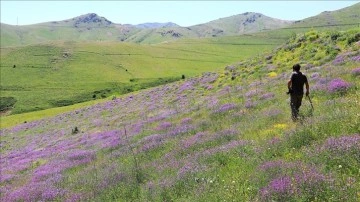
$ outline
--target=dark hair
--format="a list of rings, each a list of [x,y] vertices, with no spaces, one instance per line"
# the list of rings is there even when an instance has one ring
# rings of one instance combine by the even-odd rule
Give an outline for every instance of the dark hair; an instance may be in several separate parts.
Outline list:
[[[300,71],[300,66],[301,68],[300,64],[297,64],[293,65],[293,70],[298,71]]]

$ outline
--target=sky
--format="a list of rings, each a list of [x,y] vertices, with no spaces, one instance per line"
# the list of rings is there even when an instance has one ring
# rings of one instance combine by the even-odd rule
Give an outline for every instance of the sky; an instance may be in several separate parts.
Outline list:
[[[245,1],[241,0],[235,1],[155,1],[64,1],[19,1],[1,0],[1,23],[13,25],[26,25],[54,21],[59,21],[68,19],[89,13],[95,13],[115,23],[122,24],[132,24],[134,25],[149,22],[160,22],[158,23],[172,22],[182,26],[189,26],[204,23],[221,18],[248,12],[254,12],[261,13],[267,16],[284,20],[301,20],[319,14],[324,11],[333,11],[353,5],[360,1],[293,1]]]

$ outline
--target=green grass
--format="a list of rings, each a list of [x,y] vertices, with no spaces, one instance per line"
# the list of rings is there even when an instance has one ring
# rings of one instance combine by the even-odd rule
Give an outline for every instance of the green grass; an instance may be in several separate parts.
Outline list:
[[[269,51],[283,40],[263,38],[255,38],[248,36],[242,37],[231,37],[219,39],[185,40],[155,45],[140,45],[123,43],[95,42],[80,43],[68,42],[25,46],[21,47],[3,48],[1,59],[1,85],[2,97],[13,97],[17,100],[11,113],[15,114],[69,105],[114,95],[118,95],[178,80],[183,76],[191,77],[204,72],[221,70],[226,65],[251,56],[260,52]]]

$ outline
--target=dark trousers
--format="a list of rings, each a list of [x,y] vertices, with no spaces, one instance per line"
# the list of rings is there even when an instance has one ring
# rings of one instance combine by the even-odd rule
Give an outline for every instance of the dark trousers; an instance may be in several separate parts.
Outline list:
[[[299,94],[291,94],[290,99],[290,104],[292,113],[292,117],[293,121],[296,121],[298,118],[299,112],[299,108],[300,108],[303,96],[303,94],[297,95]]]

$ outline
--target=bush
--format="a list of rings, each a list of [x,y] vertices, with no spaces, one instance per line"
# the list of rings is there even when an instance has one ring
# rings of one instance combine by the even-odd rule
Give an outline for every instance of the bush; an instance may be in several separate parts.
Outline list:
[[[14,97],[0,97],[0,111],[4,111],[8,110],[14,106],[17,101]]]
[[[347,92],[348,89],[350,88],[351,84],[339,78],[337,78],[330,81],[330,83],[328,85],[328,92],[331,93],[338,93],[342,95]]]

